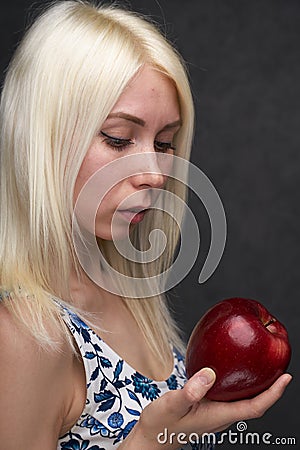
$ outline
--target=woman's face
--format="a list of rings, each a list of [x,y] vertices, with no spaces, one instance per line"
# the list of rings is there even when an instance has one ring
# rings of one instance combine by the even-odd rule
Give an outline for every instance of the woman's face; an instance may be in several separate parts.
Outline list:
[[[162,172],[156,156],[159,153],[173,154],[174,150],[173,145],[174,136],[180,127],[180,113],[176,89],[168,78],[156,70],[146,66],[134,77],[120,97],[92,143],[83,161],[75,184],[74,199],[76,201],[85,183],[100,169],[106,165],[129,155],[144,154],[139,160],[139,171],[134,175],[122,179],[105,194],[98,208],[95,219],[95,233],[97,237],[107,240],[112,240],[112,218],[113,220],[113,238],[122,239],[126,235],[128,228],[143,220],[148,208],[155,202],[155,190],[164,188],[167,178],[166,171]],[[80,217],[90,214],[88,201],[80,207]]]

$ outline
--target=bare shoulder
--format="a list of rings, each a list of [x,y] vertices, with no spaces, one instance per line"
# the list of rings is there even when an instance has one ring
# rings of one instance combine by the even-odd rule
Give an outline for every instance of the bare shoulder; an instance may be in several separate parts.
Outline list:
[[[19,448],[31,450],[39,449],[50,450],[56,449],[58,437],[63,424],[71,393],[69,388],[72,375],[74,356],[68,343],[61,338],[58,350],[43,349],[35,339],[19,325],[6,308],[0,304],[0,382],[1,386],[0,407],[0,427],[1,445],[8,450]]]

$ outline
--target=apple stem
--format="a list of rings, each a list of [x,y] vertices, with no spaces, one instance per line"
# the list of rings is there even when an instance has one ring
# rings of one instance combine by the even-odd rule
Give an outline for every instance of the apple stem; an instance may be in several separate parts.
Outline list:
[[[276,321],[274,318],[271,318],[271,319],[263,325],[266,327],[267,327]]]

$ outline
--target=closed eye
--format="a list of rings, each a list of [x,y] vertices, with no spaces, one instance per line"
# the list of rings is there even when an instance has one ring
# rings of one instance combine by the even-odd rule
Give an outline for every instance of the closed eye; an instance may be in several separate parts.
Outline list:
[[[131,139],[127,139],[111,136],[101,131],[101,135],[106,138],[103,141],[108,145],[118,151],[122,151],[123,150],[130,145],[134,143],[133,142]]]
[[[163,142],[155,140],[154,143],[155,149],[159,152],[167,152],[169,150],[176,150],[176,147],[170,142]]]
[[[106,139],[102,140],[108,145],[117,151],[121,151],[125,150],[128,146],[133,144],[134,142],[130,139],[119,138],[119,137],[109,135],[101,130],[101,135]],[[168,151],[169,150],[176,150],[176,147],[170,142],[164,142],[156,140],[155,139],[154,144],[155,149],[157,152],[161,152],[163,153]]]

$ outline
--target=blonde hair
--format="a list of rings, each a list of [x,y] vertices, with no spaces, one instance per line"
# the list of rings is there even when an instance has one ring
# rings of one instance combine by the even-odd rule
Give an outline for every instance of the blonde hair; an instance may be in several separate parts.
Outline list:
[[[129,81],[143,65],[149,64],[169,77],[177,88],[181,114],[182,126],[176,137],[177,155],[187,159],[191,148],[194,115],[192,97],[183,60],[154,25],[136,14],[112,5],[97,6],[87,2],[73,0],[54,3],[29,28],[10,63],[3,88],[0,110],[1,186],[0,209],[0,287],[7,293],[5,302],[14,314],[43,345],[52,345],[46,323],[63,329],[58,306],[51,298],[60,298],[69,279],[70,267],[79,264],[73,247],[71,225],[74,185],[82,162],[91,142]],[[164,361],[171,344],[182,348],[177,328],[168,310],[165,295],[157,295],[150,299],[124,299],[159,359]],[[135,228],[133,242],[142,249],[152,227],[163,228],[169,240],[164,256],[155,266],[156,271],[170,266],[179,240],[179,229],[171,224],[167,214],[162,223],[161,215],[152,214]],[[99,242],[109,259],[120,272],[147,277],[153,268],[140,264],[138,269],[116,254],[111,243]],[[185,200],[186,184],[169,179],[166,188]]]

